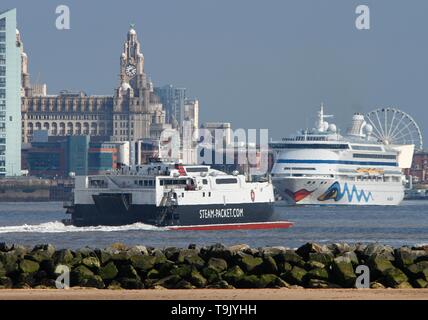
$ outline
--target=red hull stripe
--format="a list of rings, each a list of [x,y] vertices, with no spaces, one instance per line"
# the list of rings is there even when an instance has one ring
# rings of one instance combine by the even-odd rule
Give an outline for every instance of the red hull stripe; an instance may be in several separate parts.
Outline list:
[[[264,229],[268,229],[287,228],[291,227],[294,223],[287,221],[274,221],[272,222],[249,223],[233,224],[222,224],[204,225],[182,226],[174,226],[166,227],[170,230],[194,230],[198,231],[209,230],[245,230]]]

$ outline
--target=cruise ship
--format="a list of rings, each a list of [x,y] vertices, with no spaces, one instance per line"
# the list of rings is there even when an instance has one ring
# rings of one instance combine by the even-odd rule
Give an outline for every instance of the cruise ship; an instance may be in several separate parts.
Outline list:
[[[273,221],[274,209],[274,194],[272,182],[268,179],[258,182],[249,182],[245,175],[235,172],[228,174],[205,165],[184,165],[177,163],[154,162],[145,165],[127,166],[104,175],[75,176],[74,200],[66,205],[67,213],[71,214],[71,218],[63,222],[77,226],[122,225],[141,223],[178,230],[209,230],[288,228],[293,224],[287,221]]]
[[[275,162],[271,172],[272,180],[278,194],[290,204],[305,205],[397,205],[403,200],[405,179],[402,169],[410,167],[413,155],[414,144],[403,145],[393,144],[381,140],[373,133],[374,127],[366,121],[365,116],[359,113],[354,114],[352,118],[352,124],[345,135],[341,135],[335,124],[329,124],[325,119],[333,116],[324,114],[324,109],[321,105],[314,128],[301,130],[296,134],[275,142],[271,142],[270,146],[274,152]]]

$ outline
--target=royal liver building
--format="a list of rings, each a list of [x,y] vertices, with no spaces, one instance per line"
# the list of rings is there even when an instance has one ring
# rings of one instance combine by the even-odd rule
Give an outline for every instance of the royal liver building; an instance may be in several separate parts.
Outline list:
[[[36,130],[47,130],[50,136],[81,135],[89,135],[99,140],[122,141],[136,140],[148,138],[157,139],[164,128],[170,128],[170,124],[165,124],[165,112],[158,98],[153,91],[153,85],[148,79],[144,71],[144,59],[135,29],[131,26],[126,39],[120,59],[120,80],[113,96],[88,96],[82,92],[76,93],[62,92],[58,95],[47,95],[46,86],[38,85],[31,85],[29,79],[27,56],[22,49],[21,55],[22,65],[22,131],[23,142],[30,142]]]

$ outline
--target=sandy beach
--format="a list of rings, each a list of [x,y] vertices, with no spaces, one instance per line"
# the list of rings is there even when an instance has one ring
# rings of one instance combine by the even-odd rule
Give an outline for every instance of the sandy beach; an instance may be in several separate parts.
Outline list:
[[[8,289],[0,290],[0,300],[177,300],[285,300],[428,300],[428,289],[232,289],[228,290],[222,289],[204,289],[182,290],[167,289],[163,290],[109,290],[87,289],[73,289],[66,290],[46,289]]]

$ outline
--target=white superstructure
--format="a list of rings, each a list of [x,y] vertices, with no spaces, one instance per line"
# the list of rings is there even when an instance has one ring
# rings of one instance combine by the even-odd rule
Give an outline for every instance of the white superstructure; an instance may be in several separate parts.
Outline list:
[[[324,114],[323,106],[321,106],[314,129],[301,130],[297,134],[269,144],[275,153],[275,163],[272,170],[272,180],[279,194],[284,198],[294,204],[341,205],[398,205],[404,198],[404,176],[401,169],[408,168],[411,164],[414,148],[414,144],[404,145],[387,144],[379,140],[373,133],[374,127],[365,121],[365,116],[358,113],[353,116],[351,126],[345,135],[341,135],[336,126],[328,123],[325,119],[332,116]]]

